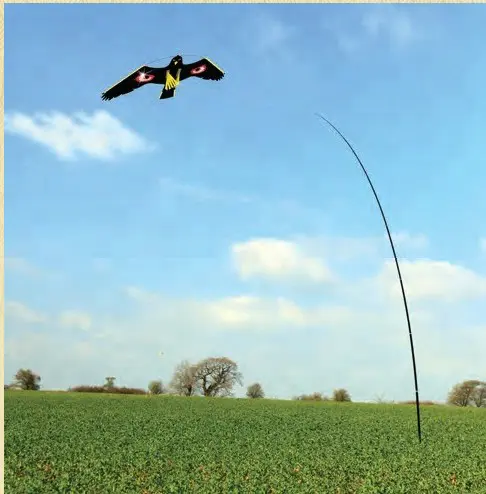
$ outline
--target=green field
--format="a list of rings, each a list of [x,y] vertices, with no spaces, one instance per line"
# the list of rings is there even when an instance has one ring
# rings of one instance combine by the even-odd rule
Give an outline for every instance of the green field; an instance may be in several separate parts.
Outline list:
[[[416,436],[415,411],[414,406],[296,402],[265,400],[188,398],[7,391],[5,395],[5,493],[146,493],[354,493],[486,493],[486,409],[461,409],[437,406],[422,407],[424,442],[419,446]]]

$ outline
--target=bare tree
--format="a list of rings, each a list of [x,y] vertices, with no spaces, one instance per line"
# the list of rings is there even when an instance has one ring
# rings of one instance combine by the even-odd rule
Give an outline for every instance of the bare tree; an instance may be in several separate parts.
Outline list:
[[[236,383],[242,385],[242,375],[238,371],[238,367],[236,363],[227,357],[212,357],[203,360],[197,364],[195,377],[201,388],[203,395],[207,397],[224,396],[231,396],[233,388]]]
[[[190,364],[187,360],[183,360],[176,368],[169,386],[172,392],[185,396],[192,396],[198,393],[199,387],[196,378],[196,366]]]
[[[113,388],[115,387],[115,383],[116,377],[110,376],[106,377],[105,378],[105,382],[104,387],[109,388]]]
[[[486,407],[486,382],[481,382],[476,388],[472,398],[473,403],[478,407]]]
[[[447,400],[448,404],[458,406],[466,407],[472,404],[474,399],[477,392],[476,390],[482,383],[477,380],[468,380],[455,385],[449,393]]]
[[[378,404],[386,404],[387,402],[386,398],[385,400],[385,395],[386,394],[383,393],[375,395],[374,402]]]
[[[337,402],[351,402],[351,398],[349,393],[346,389],[340,388],[342,389],[337,389],[333,391],[333,400]]]
[[[165,393],[165,389],[161,380],[155,380],[150,382],[148,387],[150,394],[157,395],[163,394]]]
[[[248,386],[246,396],[253,399],[260,398],[264,398],[265,395],[262,387],[260,383],[255,383]]]
[[[19,369],[15,376],[15,380],[14,384],[19,387],[23,390],[40,390],[40,384],[41,378],[29,369]]]

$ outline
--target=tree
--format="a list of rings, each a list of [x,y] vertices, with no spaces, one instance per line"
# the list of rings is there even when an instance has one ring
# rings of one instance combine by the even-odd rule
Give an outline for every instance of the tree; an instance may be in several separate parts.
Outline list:
[[[481,382],[476,388],[472,398],[474,404],[478,407],[486,407],[486,382]]]
[[[202,360],[196,366],[195,378],[201,388],[204,397],[227,396],[231,396],[233,388],[236,383],[242,385],[242,376],[236,363],[227,357],[213,357]]]
[[[174,393],[185,396],[192,396],[196,394],[199,389],[196,377],[196,366],[191,364],[187,360],[183,360],[176,368],[169,386]]]
[[[114,388],[115,384],[116,377],[110,376],[109,377],[105,377],[105,382],[104,387],[109,388]]]
[[[385,395],[383,392],[382,394],[376,395],[374,401],[378,404],[391,404],[395,402],[392,400],[386,400]]]
[[[340,388],[342,389],[337,389],[333,391],[333,400],[337,402],[351,402],[351,398],[349,393],[346,389]]]
[[[163,384],[161,380],[155,380],[150,382],[148,388],[150,393],[154,395],[157,395],[164,394],[165,390]]]
[[[260,383],[255,383],[248,386],[246,396],[253,399],[260,398],[264,398],[264,392],[262,387]]]
[[[329,399],[321,393],[319,392],[315,392],[313,393],[308,395],[304,394],[298,396],[294,398],[295,400],[304,401],[326,401]]]
[[[484,392],[476,390],[485,384],[478,380],[467,380],[455,385],[449,393],[447,401],[450,405],[466,407],[474,403],[474,402],[479,403],[484,400]]]
[[[23,390],[40,390],[40,385],[41,377],[32,372],[30,369],[19,369],[15,376],[15,385],[19,386]]]

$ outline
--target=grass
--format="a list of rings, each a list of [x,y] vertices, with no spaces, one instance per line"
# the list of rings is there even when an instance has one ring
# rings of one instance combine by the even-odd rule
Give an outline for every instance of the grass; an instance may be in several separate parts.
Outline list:
[[[73,393],[25,392],[6,391],[5,396],[5,492],[14,494],[61,493],[137,493],[144,494],[167,493],[377,493],[486,493],[486,410],[427,406],[422,409],[424,442],[419,445],[416,436],[415,409],[409,405],[382,405],[323,402],[319,403],[266,400],[185,398],[161,396],[128,396]]]

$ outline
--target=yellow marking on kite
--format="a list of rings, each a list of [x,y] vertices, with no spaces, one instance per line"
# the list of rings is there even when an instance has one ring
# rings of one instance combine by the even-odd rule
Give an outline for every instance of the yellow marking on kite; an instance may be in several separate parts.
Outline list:
[[[212,61],[209,58],[205,57],[207,61],[211,64],[221,72],[224,74],[224,71],[217,65]]]
[[[180,81],[180,75],[181,69],[178,69],[176,78],[175,78],[170,74],[169,70],[166,71],[166,75],[165,88],[169,90],[174,89],[179,85]]]

